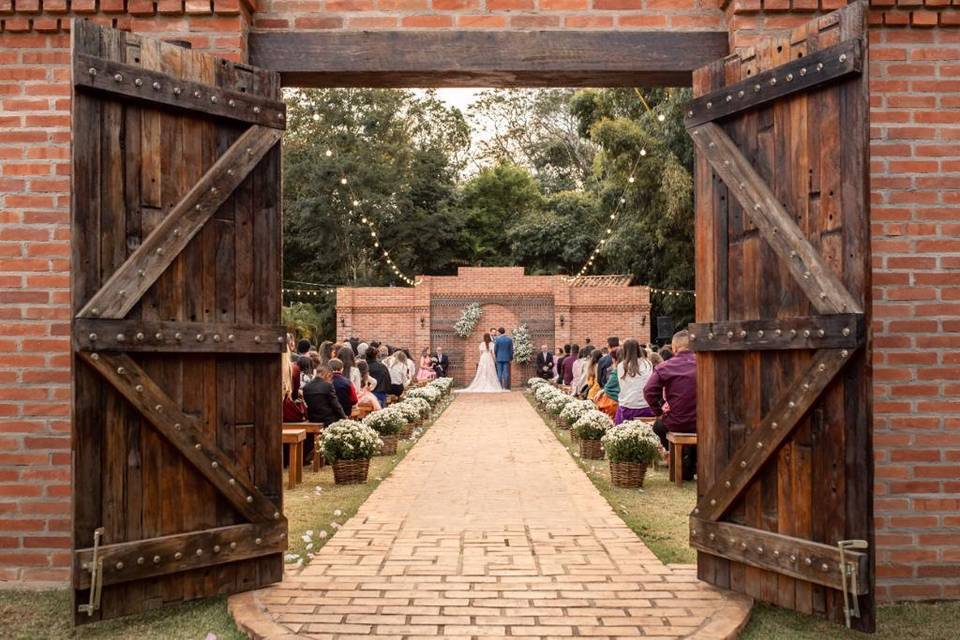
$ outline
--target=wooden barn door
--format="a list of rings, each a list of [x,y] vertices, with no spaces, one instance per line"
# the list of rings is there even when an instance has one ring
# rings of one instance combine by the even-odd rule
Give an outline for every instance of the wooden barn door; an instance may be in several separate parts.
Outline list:
[[[857,3],[813,21],[788,36],[759,43],[752,51],[723,59],[697,71],[686,124],[696,145],[697,248],[697,322],[690,327],[693,348],[698,352],[698,415],[699,449],[698,503],[690,519],[690,542],[697,549],[700,579],[789,608],[843,622],[848,610],[852,626],[867,631],[874,629],[870,318],[867,52],[865,6]]]
[[[287,521],[282,514],[280,371],[284,337],[281,321],[280,139],[286,115],[276,74],[78,20],[73,29],[72,341],[73,345],[73,584],[77,623],[114,617],[191,599],[251,589],[281,580]]]

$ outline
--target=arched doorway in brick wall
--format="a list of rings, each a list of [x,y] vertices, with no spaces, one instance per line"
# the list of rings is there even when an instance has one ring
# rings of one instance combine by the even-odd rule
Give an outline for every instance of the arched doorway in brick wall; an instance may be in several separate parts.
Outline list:
[[[520,324],[515,311],[503,305],[497,304],[482,304],[483,314],[480,322],[468,338],[464,339],[463,375],[461,379],[465,385],[469,383],[476,369],[479,359],[479,352],[478,345],[482,342],[484,333],[491,332],[491,338],[495,338],[497,334],[490,331],[503,326],[508,332]],[[519,381],[518,371],[525,367],[515,362],[511,369],[511,380],[515,383]]]

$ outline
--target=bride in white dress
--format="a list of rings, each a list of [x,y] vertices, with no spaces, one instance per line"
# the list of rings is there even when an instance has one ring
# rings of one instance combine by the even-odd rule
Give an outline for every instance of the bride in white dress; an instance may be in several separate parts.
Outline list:
[[[494,346],[490,334],[485,332],[482,342],[478,346],[480,354],[479,362],[475,376],[471,384],[459,391],[469,393],[498,393],[507,392],[502,387],[497,376],[494,355]]]

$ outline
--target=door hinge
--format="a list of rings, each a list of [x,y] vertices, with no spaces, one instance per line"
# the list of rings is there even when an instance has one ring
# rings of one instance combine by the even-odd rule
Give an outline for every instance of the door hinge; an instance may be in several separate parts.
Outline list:
[[[85,613],[91,617],[100,607],[102,584],[103,562],[102,558],[99,558],[99,546],[105,531],[103,527],[94,530],[94,541],[91,561],[84,564],[82,568],[91,572],[91,579],[89,600],[88,604],[82,604],[78,606],[78,613]]]
[[[860,618],[858,583],[858,567],[856,563],[847,563],[845,557],[845,550],[868,550],[869,544],[866,540],[856,539],[838,541],[837,545],[839,550],[840,559],[839,568],[841,575],[842,588],[844,601],[844,612],[846,628],[851,628],[851,618]]]

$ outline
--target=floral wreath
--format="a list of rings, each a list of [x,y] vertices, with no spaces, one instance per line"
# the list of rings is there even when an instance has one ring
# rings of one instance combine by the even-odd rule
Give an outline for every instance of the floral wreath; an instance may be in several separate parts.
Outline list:
[[[482,310],[481,306],[478,302],[474,302],[467,305],[462,311],[461,316],[454,325],[454,330],[459,337],[464,338],[469,337],[478,324],[482,314]]]

